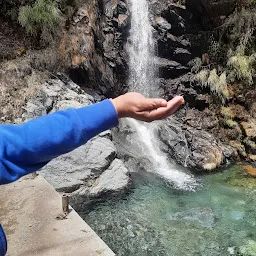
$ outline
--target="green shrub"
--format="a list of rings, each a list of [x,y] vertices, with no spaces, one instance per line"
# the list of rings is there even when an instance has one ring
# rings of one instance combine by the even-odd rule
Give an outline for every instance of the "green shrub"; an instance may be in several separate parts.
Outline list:
[[[236,53],[228,59],[228,63],[227,64],[228,66],[231,70],[230,77],[236,78],[240,80],[242,80],[246,82],[250,85],[254,84],[253,83],[253,77],[255,73],[254,65],[256,64],[256,55],[255,53],[249,56],[247,56],[238,52],[239,53]]]
[[[245,46],[249,44],[250,43],[255,43],[254,40],[253,34],[256,27],[256,11],[255,7],[250,7],[252,8],[246,8],[248,9],[243,8],[239,11],[237,10],[231,15],[227,18],[222,26],[222,28],[221,35],[225,35],[229,40],[230,45],[233,49],[237,47],[242,43]]]
[[[239,128],[239,126],[237,122],[232,120],[233,119],[224,119],[224,125],[228,127],[229,128],[234,129],[235,128]]]
[[[221,115],[226,119],[233,119],[235,116],[231,108],[229,107],[221,107]]]
[[[209,76],[207,80],[207,84],[211,91],[213,92],[217,92],[217,88],[219,88],[218,84],[219,82],[219,76],[217,75],[217,71],[218,70],[214,69],[210,71]]]
[[[256,7],[251,3],[256,1],[254,0],[249,3],[251,4],[246,4],[243,2],[241,6],[250,6],[247,8],[242,8],[236,11],[226,19],[224,23],[221,27],[220,38],[217,42],[212,36],[210,39],[209,53],[211,60],[216,61],[219,68],[226,70],[226,81],[231,82],[238,80],[242,81],[246,84],[253,85],[253,79],[255,75],[256,57],[255,50],[256,52],[256,42],[255,37],[256,33]],[[225,37],[225,43],[221,40]],[[226,94],[227,92],[225,89],[224,91]],[[225,80],[224,77],[221,79]]]
[[[216,95],[224,101],[230,96],[229,93],[227,86],[227,83],[226,72],[221,73],[221,75],[219,76],[216,69],[211,70],[211,71],[206,69],[202,69],[199,73],[195,75],[195,77],[200,84],[204,87],[209,87],[210,91]]]
[[[200,72],[195,75],[196,80],[204,87],[207,87],[208,83],[207,83],[209,75],[209,70],[207,69],[202,69]]]
[[[18,19],[20,23],[25,29],[27,33],[35,37],[40,37],[42,43],[49,43],[51,42],[59,27],[61,17],[60,12],[55,1],[53,0],[37,0],[33,6],[34,7],[28,6],[29,5],[20,8],[19,15]]]
[[[36,1],[32,0],[0,0],[0,4],[1,8],[0,9],[0,13],[6,17],[11,18],[11,20],[16,21],[17,21],[18,15],[19,10],[20,6],[27,4],[32,4]]]

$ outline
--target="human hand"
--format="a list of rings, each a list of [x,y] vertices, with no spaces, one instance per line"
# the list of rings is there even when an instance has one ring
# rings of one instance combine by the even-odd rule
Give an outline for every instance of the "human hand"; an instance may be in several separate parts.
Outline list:
[[[177,96],[168,102],[166,100],[157,98],[153,99],[154,98],[146,98],[142,95],[134,92],[130,92],[120,96],[111,100],[116,109],[119,118],[128,117],[147,122],[151,122],[155,120],[160,120],[166,118],[174,113],[178,109],[180,105],[184,104],[184,100],[182,96]]]

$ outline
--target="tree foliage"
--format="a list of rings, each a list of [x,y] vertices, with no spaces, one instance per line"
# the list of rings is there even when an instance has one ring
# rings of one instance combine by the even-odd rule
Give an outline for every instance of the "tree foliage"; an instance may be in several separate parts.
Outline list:
[[[252,7],[247,9],[243,8],[239,12],[235,11],[225,22],[223,25],[223,33],[225,33],[229,40],[229,49],[227,53],[227,66],[230,70],[229,77],[231,81],[237,79],[242,81],[252,86],[255,74],[256,54],[255,55],[256,45],[255,40],[256,18],[256,7]]]
[[[249,86],[253,86],[256,76],[255,72],[256,70],[256,12],[255,0],[241,4],[241,8],[237,10],[225,20],[222,26],[216,29],[219,31],[220,38],[214,40],[214,37],[210,37],[209,44],[209,53],[212,63],[208,66],[198,66],[199,62],[193,63],[192,71],[197,74],[196,77],[201,85],[205,85],[209,86],[212,92],[226,99],[229,95],[227,88],[227,84],[233,84],[237,80],[242,82],[241,85]],[[242,7],[247,5],[247,8]]]
[[[27,33],[35,37],[40,37],[42,43],[50,43],[52,40],[54,35],[58,30],[61,18],[59,8],[58,10],[57,3],[53,0],[37,0],[33,6],[26,5],[20,8],[18,19],[19,23],[24,27]]]

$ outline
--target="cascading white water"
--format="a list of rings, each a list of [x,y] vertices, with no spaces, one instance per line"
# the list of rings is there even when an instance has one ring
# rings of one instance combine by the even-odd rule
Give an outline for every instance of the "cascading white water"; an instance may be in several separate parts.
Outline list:
[[[149,9],[147,0],[131,0],[131,13],[132,17],[131,21],[130,44],[128,47],[129,55],[129,66],[130,70],[129,83],[130,90],[139,92],[148,97],[156,97],[158,89],[155,82],[155,77],[156,71],[154,63],[154,55],[155,49],[153,36],[149,18]],[[136,131],[136,135],[144,145],[143,150],[147,150],[146,154],[153,164],[153,172],[154,172],[161,176],[176,187],[180,189],[193,190],[196,185],[196,181],[193,176],[175,169],[172,164],[169,163],[166,155],[162,152],[160,150],[158,146],[158,140],[153,128],[153,124],[146,124],[130,119],[129,123],[134,129]]]
[[[129,83],[130,89],[141,93],[145,96],[152,96],[155,94],[153,91],[155,83],[154,82],[155,75],[154,58],[155,47],[153,38],[152,33],[152,28],[149,21],[149,14],[148,5],[146,0],[131,0],[131,13],[132,17],[130,35],[129,58],[130,63],[129,64],[130,72]]]

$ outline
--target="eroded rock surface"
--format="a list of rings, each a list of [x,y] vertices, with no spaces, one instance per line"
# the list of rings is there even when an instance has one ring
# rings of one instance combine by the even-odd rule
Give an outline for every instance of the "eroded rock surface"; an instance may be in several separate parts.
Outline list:
[[[84,198],[99,198],[106,194],[114,194],[122,191],[129,186],[130,180],[128,171],[121,160],[116,158],[117,153],[116,148],[111,140],[112,135],[108,130],[95,137],[82,146],[69,153],[62,155],[51,161],[39,171],[59,192],[71,193],[73,201],[79,200],[84,201]],[[23,119],[26,120],[57,111],[69,108],[77,108],[91,104],[96,101],[91,95],[87,94],[78,86],[65,77],[61,77],[61,79],[55,79],[47,80],[40,90],[27,103],[25,107],[26,111],[23,115]]]
[[[181,124],[176,118],[173,117],[168,119],[164,124],[160,126],[159,133],[159,137],[164,143],[167,147],[167,151],[169,155],[177,161],[180,165],[186,166],[194,170],[201,170],[210,171],[215,169],[220,166],[224,159],[224,151],[221,143],[217,141],[213,135],[205,131]]]

